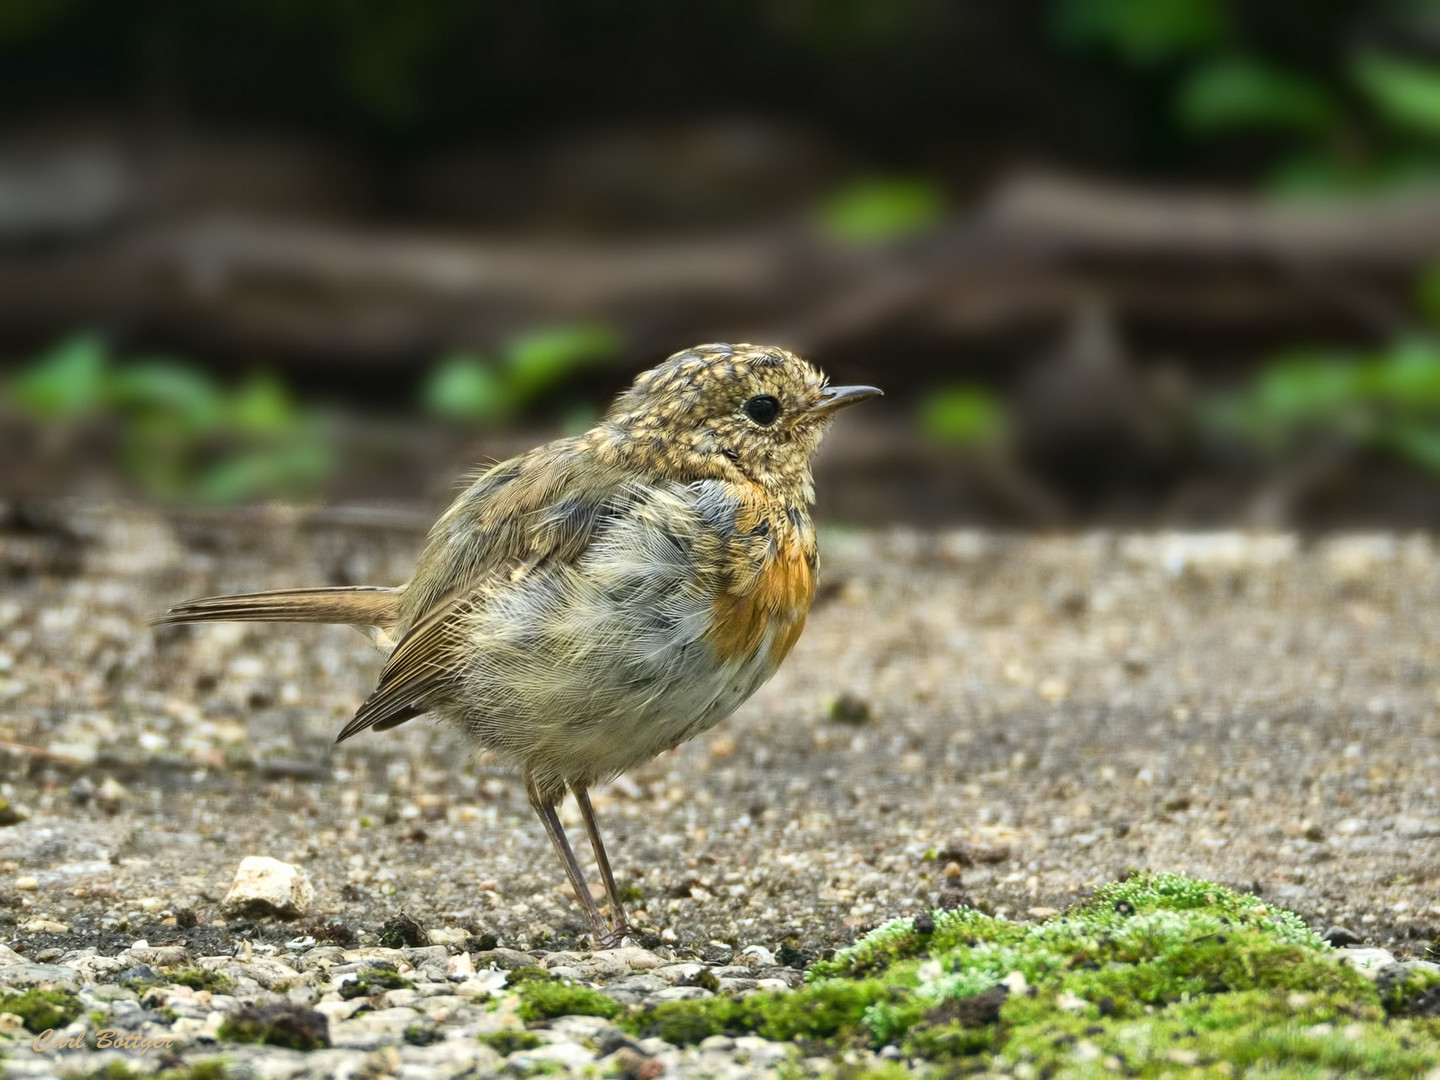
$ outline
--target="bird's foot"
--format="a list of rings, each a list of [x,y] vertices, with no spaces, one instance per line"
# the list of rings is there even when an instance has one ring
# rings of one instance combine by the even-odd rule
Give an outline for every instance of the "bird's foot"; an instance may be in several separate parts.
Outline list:
[[[626,938],[631,933],[631,929],[627,922],[621,921],[620,923],[603,931],[594,933],[595,942],[597,950],[606,950],[620,947]]]

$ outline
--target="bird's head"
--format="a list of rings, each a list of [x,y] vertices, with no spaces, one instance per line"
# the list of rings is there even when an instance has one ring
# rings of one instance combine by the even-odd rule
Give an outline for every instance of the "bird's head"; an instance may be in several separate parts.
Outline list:
[[[830,387],[820,370],[785,349],[771,346],[707,344],[680,352],[638,376],[632,386],[620,395],[596,431],[603,441],[643,468],[676,479],[743,479],[755,482],[776,494],[812,501],[810,459],[838,409],[882,394],[870,386]]]

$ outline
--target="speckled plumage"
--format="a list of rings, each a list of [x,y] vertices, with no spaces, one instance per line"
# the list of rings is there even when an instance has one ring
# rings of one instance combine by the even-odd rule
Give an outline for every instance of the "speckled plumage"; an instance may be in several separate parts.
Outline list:
[[[624,915],[585,793],[589,786],[651,759],[721,721],[771,676],[799,637],[814,594],[816,566],[810,461],[836,408],[879,393],[868,387],[831,389],[813,366],[779,348],[716,344],[688,350],[641,374],[596,426],[581,437],[554,441],[483,471],[436,522],[411,581],[392,590],[308,590],[196,601],[168,612],[163,622],[226,618],[305,619],[362,623],[389,654],[375,691],[338,737],[432,713],[459,725],[478,743],[524,772],[527,788],[602,944],[624,934]],[[614,910],[615,927],[605,930],[553,811],[568,787],[576,794]]]

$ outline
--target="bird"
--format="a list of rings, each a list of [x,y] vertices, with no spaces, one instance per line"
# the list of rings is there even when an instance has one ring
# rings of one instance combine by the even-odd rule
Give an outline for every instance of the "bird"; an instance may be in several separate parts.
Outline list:
[[[432,714],[517,771],[587,920],[597,949],[618,946],[632,931],[589,798],[588,790],[687,742],[731,714],[774,674],[801,634],[815,593],[818,563],[811,459],[838,410],[881,395],[873,386],[832,386],[816,366],[781,347],[716,343],[687,348],[638,375],[591,430],[547,443],[481,470],[433,525],[412,576],[402,585],[294,589],[194,599],[157,617],[157,625],[224,620],[353,624],[386,654],[375,688],[336,740]],[[605,921],[556,812],[568,790],[576,801],[611,909]]]

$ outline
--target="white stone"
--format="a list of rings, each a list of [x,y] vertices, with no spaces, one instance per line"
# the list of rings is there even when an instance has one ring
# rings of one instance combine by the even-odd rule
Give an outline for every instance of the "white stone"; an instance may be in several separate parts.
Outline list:
[[[304,871],[297,867],[266,856],[249,856],[242,860],[237,870],[234,882],[222,905],[228,913],[234,914],[258,907],[276,915],[292,918],[307,913],[314,902],[314,889]]]
[[[1381,970],[1396,963],[1395,957],[1386,950],[1375,948],[1344,948],[1334,950],[1333,955],[1338,961],[1351,967],[1361,974],[1372,980],[1376,978]]]
[[[776,966],[776,960],[773,954],[765,946],[751,945],[744,949],[740,955],[749,958],[754,966],[765,967]]]

